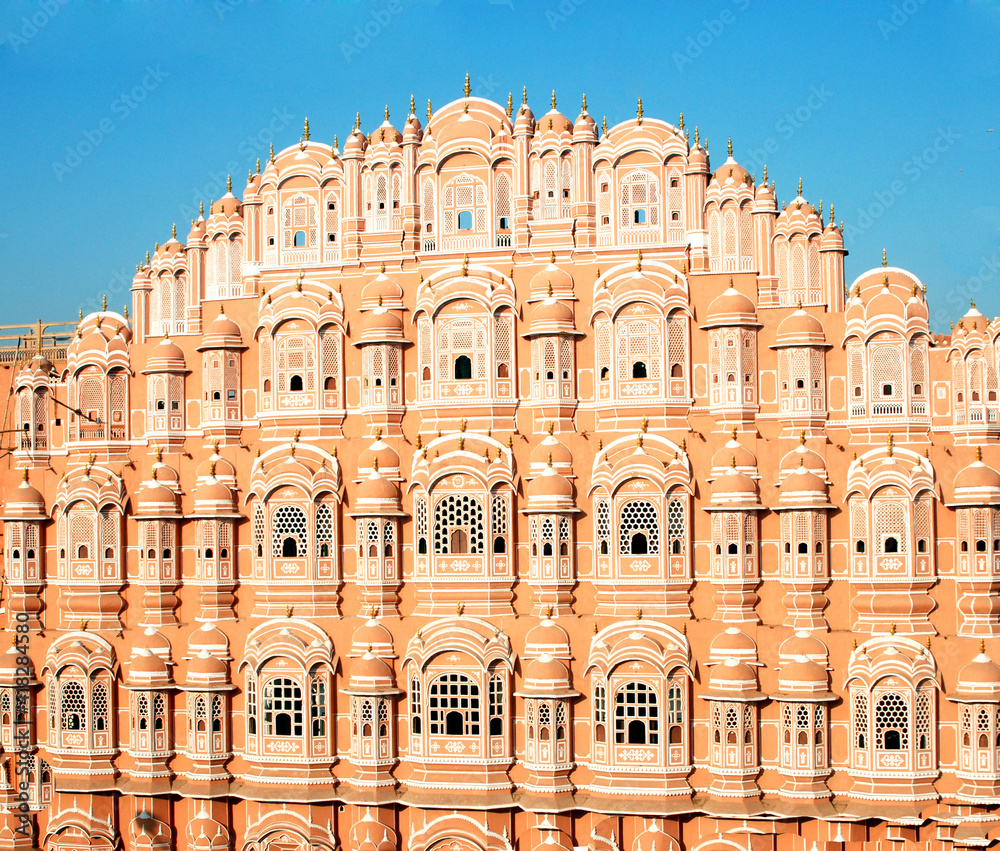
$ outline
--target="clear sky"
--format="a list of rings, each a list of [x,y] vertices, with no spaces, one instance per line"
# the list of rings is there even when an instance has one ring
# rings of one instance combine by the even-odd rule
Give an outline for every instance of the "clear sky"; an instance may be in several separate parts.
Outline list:
[[[422,117],[429,97],[436,106],[460,97],[467,70],[475,93],[502,102],[526,85],[536,115],[546,111],[553,88],[562,111],[575,118],[584,91],[590,112],[610,125],[634,116],[639,95],[646,115],[698,126],[718,164],[731,135],[736,159],[760,178],[764,162],[782,200],[792,199],[800,176],[809,202],[833,204],[846,229],[848,282],[879,262],[885,246],[890,264],[907,267],[928,283],[933,329],[944,332],[972,299],[990,317],[1000,313],[1000,0],[862,0],[832,3],[735,0],[633,2],[600,0],[393,0],[265,3],[258,0],[114,3],[20,0],[0,5],[0,297],[0,323],[69,319],[98,306],[103,292],[117,310],[126,302],[135,265],[176,226],[183,240],[200,201],[221,197],[230,169],[238,195],[257,156],[297,143],[307,114],[315,141],[344,140],[358,111],[366,131],[380,123],[385,103],[399,127],[413,92]]]

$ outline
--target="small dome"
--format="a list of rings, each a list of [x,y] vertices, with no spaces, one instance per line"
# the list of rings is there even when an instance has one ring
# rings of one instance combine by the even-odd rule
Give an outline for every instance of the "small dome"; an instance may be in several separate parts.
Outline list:
[[[823,505],[828,504],[827,495],[827,484],[823,479],[800,464],[798,468],[784,478],[780,483],[780,501],[784,504],[806,505],[810,504]]]
[[[543,333],[575,332],[575,319],[573,309],[564,302],[549,297],[535,305],[531,313],[531,336]]]
[[[542,473],[534,478],[528,483],[527,490],[529,500],[536,501],[558,501],[567,500],[572,501],[573,489],[572,484],[552,467],[548,465]]]
[[[370,648],[380,656],[391,657],[393,653],[393,639],[389,630],[381,624],[377,617],[372,616],[365,623],[356,630],[352,639],[352,654],[361,655]]]
[[[757,680],[756,673],[753,668],[736,658],[729,658],[712,668],[709,684],[710,691],[719,696],[751,696],[757,690]]]
[[[365,285],[362,291],[362,309],[374,309],[380,306],[388,308],[401,309],[403,305],[403,289],[399,284],[392,280],[382,271],[374,280]]]
[[[791,661],[783,664],[779,673],[778,685],[780,693],[815,696],[821,693],[824,697],[828,692],[829,679],[827,671],[816,662],[803,655],[797,657]]]
[[[730,155],[727,159],[714,173],[713,178],[721,187],[732,186],[738,188],[745,184],[750,185],[750,175],[748,171],[737,163],[734,158]]]
[[[527,103],[523,103],[518,112],[514,125],[514,136],[525,134],[530,135],[534,132],[535,122],[533,113]]]
[[[360,323],[361,334],[360,342],[368,343],[394,341],[404,341],[403,321],[394,313],[383,307],[378,307],[373,310],[362,315]]]
[[[756,473],[757,461],[756,455],[737,441],[734,427],[732,437],[713,455],[712,466],[714,470],[723,470],[734,468],[738,470]]]
[[[5,507],[6,515],[12,517],[38,518],[45,515],[45,501],[41,493],[28,482],[28,472],[26,467],[23,472],[22,482],[7,497]]]
[[[214,655],[224,657],[228,655],[229,642],[227,636],[216,625],[206,622],[189,637],[189,650],[196,655],[201,649],[207,649]]]
[[[979,505],[1000,503],[1000,472],[982,462],[981,457],[981,449],[977,449],[977,460],[962,469],[957,475],[954,482],[955,496],[956,501],[966,504]]]
[[[216,348],[242,348],[242,336],[240,326],[225,314],[223,307],[220,303],[220,312],[205,328],[202,342],[198,347],[199,351]]]
[[[351,680],[392,680],[392,671],[386,663],[369,651],[352,663],[351,668]]]
[[[212,320],[208,327],[208,333],[222,335],[241,336],[241,330],[238,324],[232,320],[220,309],[219,315]]]
[[[34,374],[47,376],[53,371],[54,365],[41,352],[37,352],[32,358],[29,364],[29,371]]]
[[[525,644],[525,655],[531,657],[538,657],[546,654],[556,658],[565,659],[570,658],[569,637],[565,630],[548,616],[528,631]]]
[[[363,153],[365,145],[366,139],[365,135],[358,128],[352,132],[345,143],[343,152],[345,157],[350,154],[358,155]]]
[[[799,657],[804,657],[825,666],[828,656],[828,650],[824,642],[805,630],[799,630],[793,635],[783,641],[779,647],[779,657],[783,662],[793,660]]]
[[[715,637],[711,645],[710,652],[710,658],[715,662],[720,662],[727,658],[734,658],[746,661],[757,661],[757,646],[751,638],[736,627],[730,627]]]
[[[356,505],[358,509],[366,509],[388,504],[397,507],[400,499],[399,489],[394,482],[382,476],[377,470],[373,470],[368,477],[362,480],[356,491]]]
[[[758,491],[756,483],[750,477],[731,466],[713,481],[711,487],[711,497],[713,504],[732,504],[736,505],[751,504],[756,504]]]
[[[804,345],[815,346],[826,345],[825,333],[821,322],[813,316],[800,307],[781,322],[778,327],[776,337],[775,348],[790,346],[800,346]]]
[[[26,656],[18,646],[11,644],[5,653],[0,656],[0,683],[15,683],[19,677],[24,677],[24,666],[17,663],[19,659],[23,660]],[[33,663],[28,656],[28,680],[34,680],[34,672]]]
[[[415,115],[411,113],[407,119],[403,133],[403,144],[414,143],[419,143],[423,137],[423,132],[421,123]]]
[[[571,470],[573,463],[573,455],[568,448],[550,433],[531,450],[530,457],[530,468],[541,473],[548,465],[550,456],[553,467],[564,472]]]
[[[707,324],[702,327],[709,328],[723,326],[746,325],[758,325],[755,305],[751,299],[741,293],[733,286],[731,281],[729,288],[713,300],[709,307]]]
[[[176,493],[164,485],[155,480],[145,483],[139,491],[137,497],[138,515],[153,515],[174,514],[178,513],[178,498]]]
[[[690,171],[695,171],[704,173],[708,172],[709,163],[705,149],[696,143],[689,153],[688,160],[688,167]]]
[[[1000,702],[1000,666],[987,655],[981,651],[975,658],[961,669],[958,676],[956,693],[951,697],[966,701]]]
[[[147,366],[151,369],[169,369],[173,368],[184,369],[186,365],[184,352],[171,338],[166,337],[150,352]]]
[[[540,657],[528,663],[525,670],[525,686],[533,690],[546,690],[565,689],[570,687],[570,674],[565,664],[549,654],[542,654]]]
[[[147,648],[142,648],[129,664],[129,679],[135,683],[150,683],[165,682],[170,680],[170,673],[166,662]]]
[[[213,476],[195,490],[194,495],[196,512],[204,514],[226,514],[234,511],[233,496],[231,490]]]
[[[378,470],[384,473],[398,472],[400,467],[400,458],[393,448],[378,436],[375,441],[359,453],[358,464],[358,476],[364,476],[371,472],[377,464]]]
[[[186,670],[188,684],[215,685],[228,683],[228,666],[226,662],[212,654],[208,649],[202,649],[196,656],[189,661]]]
[[[533,295],[540,294],[546,294],[550,297],[565,294],[572,294],[574,290],[574,282],[572,276],[566,271],[557,266],[553,258],[547,266],[533,276],[531,280],[529,290]]]
[[[578,140],[585,141],[597,141],[598,137],[596,123],[590,114],[583,110],[578,117],[573,127],[573,133],[574,141]]]

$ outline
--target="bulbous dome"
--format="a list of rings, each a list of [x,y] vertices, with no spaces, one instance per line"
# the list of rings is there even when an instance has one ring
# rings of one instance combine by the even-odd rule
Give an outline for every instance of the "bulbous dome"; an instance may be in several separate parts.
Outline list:
[[[138,515],[153,515],[178,514],[178,498],[176,493],[169,488],[155,480],[146,482],[139,491],[137,497]]]
[[[228,514],[234,511],[233,493],[213,475],[197,488],[194,493],[195,507],[196,512],[200,514]]]
[[[574,282],[572,276],[566,271],[558,266],[552,258],[549,264],[533,276],[530,283],[530,293],[535,294],[547,294],[551,297],[552,295],[571,294],[574,288]]]
[[[546,654],[558,658],[565,659],[569,658],[569,638],[565,630],[548,616],[539,623],[531,628],[527,633],[525,647],[525,655],[537,657]]]
[[[816,662],[801,654],[788,662],[783,664],[779,673],[778,687],[781,693],[806,696],[828,695],[828,672]]]
[[[214,655],[207,649],[202,648],[189,662],[186,669],[187,683],[191,685],[220,685],[228,683],[228,666],[226,662]]]
[[[757,503],[757,485],[748,475],[737,471],[735,467],[730,467],[713,481],[711,487],[711,497],[713,504],[731,504],[735,505],[752,504]]]
[[[365,146],[366,138],[362,131],[358,128],[351,133],[345,143],[343,152],[345,156],[352,154],[362,154]]]
[[[575,332],[575,319],[573,310],[569,305],[554,298],[549,297],[534,306],[531,312],[531,321],[529,334],[524,336],[536,336],[542,334],[548,334],[571,333]]]
[[[808,505],[824,505],[828,504],[827,495],[827,484],[823,479],[800,464],[801,465],[783,479],[780,484],[780,499],[783,504]]]
[[[737,188],[745,183],[749,185],[750,179],[750,175],[748,171],[737,163],[730,154],[726,161],[714,172],[713,179],[721,186],[731,185]]]
[[[957,502],[973,505],[980,505],[1000,503],[1000,472],[982,462],[981,457],[981,450],[977,450],[977,460],[959,471],[954,481],[955,497]]]
[[[730,287],[711,302],[708,312],[708,321],[704,327],[709,328],[723,326],[758,325],[755,305],[751,299],[741,293],[730,283]]]
[[[403,322],[397,315],[386,308],[381,306],[363,314],[360,323],[360,342],[369,343],[399,341],[404,340],[403,327]]]
[[[707,172],[709,166],[707,153],[701,145],[696,143],[691,149],[688,158],[688,166],[690,171]]]
[[[160,370],[169,371],[183,371],[186,367],[185,356],[183,350],[167,336],[150,352],[147,363],[148,371]]]
[[[818,319],[800,307],[783,320],[777,328],[775,348],[789,346],[801,346],[805,345],[814,346],[826,345],[825,331],[822,324]]]
[[[129,679],[136,684],[147,684],[162,683],[170,680],[170,672],[164,660],[147,648],[142,648],[131,661],[129,667]]]
[[[358,466],[358,475],[366,475],[374,469],[377,461],[378,470],[384,473],[398,472],[400,465],[400,458],[393,448],[378,436],[375,441],[359,453]]]
[[[393,640],[390,631],[380,623],[377,617],[372,616],[356,630],[352,639],[352,653],[359,656],[370,649],[380,656],[393,656]]]
[[[529,134],[533,133],[535,125],[535,119],[531,108],[524,102],[518,111],[517,117],[514,123],[514,135]]]
[[[374,280],[365,285],[362,291],[362,309],[373,309],[381,306],[391,308],[403,308],[403,290],[401,286],[390,278],[382,271]]]
[[[539,500],[543,501],[558,500],[571,500],[573,493],[572,483],[549,465],[542,473],[531,480],[528,484],[527,489],[529,500]]]
[[[757,648],[755,642],[751,638],[736,627],[729,627],[723,632],[716,636],[711,645],[710,652],[710,658],[717,663],[729,658],[733,658],[745,661],[757,661]]]
[[[1000,701],[1000,666],[984,653],[980,652],[973,660],[962,668],[958,676],[956,693],[953,697],[970,701]]]
[[[562,693],[570,688],[570,673],[565,664],[549,654],[543,654],[538,658],[529,662],[525,669],[525,688],[529,691],[539,693]]]
[[[736,658],[729,658],[713,667],[709,683],[709,696],[755,696],[757,689],[757,679],[755,670],[744,662]]]
[[[400,494],[397,485],[392,481],[382,476],[377,470],[373,470],[359,485],[356,492],[357,509],[367,509],[385,505],[398,508]]]
[[[24,665],[19,665],[18,661],[27,658],[28,678],[32,682],[35,677],[33,663],[30,658],[26,656],[18,646],[11,644],[4,654],[0,655],[0,683],[13,684],[25,676]]]
[[[37,519],[45,515],[45,501],[41,493],[28,482],[28,472],[26,467],[23,472],[23,477],[19,486],[11,491],[7,497],[5,507],[5,515],[11,517],[21,517]]]
[[[779,658],[784,661],[791,661],[801,656],[824,665],[828,657],[828,650],[824,642],[805,630],[799,630],[793,635],[783,641],[779,647]]]
[[[242,348],[242,335],[239,325],[224,313],[224,308],[220,304],[220,313],[206,327],[203,334],[203,341],[198,347],[198,351],[217,348]]]
[[[757,464],[757,459],[754,453],[739,443],[735,435],[736,430],[734,427],[732,437],[713,455],[712,464],[713,469],[727,469],[732,467],[738,470],[756,470]]]
[[[530,469],[540,472],[549,465],[549,460],[551,455],[551,465],[558,470],[565,471],[571,470],[573,463],[573,456],[571,450],[550,433],[532,449],[529,459]]]

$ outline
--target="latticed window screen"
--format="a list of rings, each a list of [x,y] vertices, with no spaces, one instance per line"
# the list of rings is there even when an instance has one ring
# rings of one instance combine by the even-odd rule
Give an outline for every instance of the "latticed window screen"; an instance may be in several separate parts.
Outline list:
[[[259,357],[260,361],[260,371],[262,386],[265,381],[269,381],[272,376],[272,349],[271,338],[265,334],[260,339]]]
[[[93,698],[93,727],[95,731],[105,731],[109,729],[108,725],[109,711],[108,691],[106,686],[103,682],[99,682],[94,685],[92,694]]]
[[[418,536],[426,538],[428,534],[428,515],[426,498],[421,497],[416,498],[416,527]]]
[[[932,697],[931,690],[925,687],[918,691],[914,716],[915,724],[916,746],[919,750],[931,749],[932,715]]]
[[[910,724],[909,707],[908,701],[903,695],[893,692],[881,694],[876,700],[874,714],[876,747],[883,749],[904,750],[909,747]]]
[[[494,367],[499,369],[501,365],[505,366],[507,375],[512,375],[512,340],[513,324],[511,314],[503,313],[496,316],[494,328]]]
[[[737,242],[738,236],[737,215],[735,205],[731,203],[723,206],[723,215],[724,251],[727,260],[731,259],[735,260],[737,255]]]
[[[659,738],[659,710],[656,692],[644,682],[630,682],[623,685],[615,694],[615,744],[636,744],[657,745]],[[638,721],[643,726],[633,725],[632,721]],[[635,733],[641,729],[641,737]]]
[[[511,225],[510,219],[511,215],[511,188],[510,179],[506,173],[499,173],[496,178],[495,191],[495,212],[496,220],[495,227],[501,228],[501,219],[505,219],[508,229]]]
[[[307,521],[305,512],[301,507],[292,505],[282,505],[275,509],[271,519],[272,533],[272,553],[274,557],[282,556],[284,540],[291,537],[295,542],[296,553],[305,553],[303,546],[306,540]]]
[[[919,341],[910,343],[910,388],[914,395],[924,396],[927,394],[926,377],[927,354],[925,344]]]
[[[484,512],[482,504],[476,497],[452,494],[442,498],[436,503],[434,513],[434,554],[451,554],[458,539],[455,534],[464,535],[463,541],[469,554],[482,554],[485,550]]]
[[[320,676],[314,676],[311,681],[310,688],[310,709],[312,725],[312,735],[318,737],[326,735],[327,706],[326,684]]]
[[[668,354],[670,377],[683,377],[687,375],[687,318],[681,311],[673,311],[668,318]]]
[[[323,503],[318,506],[316,512],[316,557],[327,557],[332,555],[333,535],[333,513],[329,504]]]
[[[908,514],[905,503],[876,497],[874,504],[876,546],[880,554],[896,552],[901,553],[908,553]],[[896,541],[894,550],[892,541]]]
[[[501,492],[494,494],[492,501],[492,535],[506,535],[508,530],[508,498],[506,493]]]
[[[596,527],[598,540],[601,542],[610,543],[611,534],[610,507],[608,500],[603,499],[597,502],[596,516],[597,520]]]
[[[432,682],[428,691],[429,731],[431,735],[480,735],[480,705],[479,686],[462,673],[448,673],[439,677]]]
[[[117,513],[111,509],[107,508],[102,510],[100,514],[101,528],[101,543],[103,548],[112,550],[112,555],[116,555],[117,551],[119,532],[119,522]]]
[[[82,685],[75,681],[69,681],[61,685],[60,694],[60,708],[61,730],[87,730],[87,717],[85,693]]]
[[[292,377],[297,375],[301,381],[301,389],[311,392],[315,390],[315,347],[312,338],[304,335],[280,337],[277,342],[277,368],[278,390],[284,392],[290,390]]]
[[[657,508],[647,500],[633,500],[626,503],[621,507],[619,519],[619,552],[623,555],[631,554],[634,534],[645,534],[647,547],[646,552],[652,555],[658,554],[660,534]]]
[[[252,735],[256,733],[257,721],[257,694],[256,681],[252,673],[248,671],[246,681],[246,711],[247,717],[248,733]]]
[[[620,380],[630,380],[635,373],[636,363],[641,362],[645,367],[645,377],[652,379],[659,379],[661,374],[661,331],[659,323],[648,319],[621,320],[616,325],[618,352],[618,368]]]
[[[721,212],[713,205],[708,213],[709,236],[709,250],[711,260],[720,261],[722,252],[721,237]]]
[[[659,183],[657,178],[649,172],[642,169],[637,169],[627,174],[620,180],[621,227],[626,228],[640,226],[655,226],[659,224]]]
[[[559,522],[559,538],[560,542],[568,542],[570,539],[570,526],[568,518],[562,517]]]
[[[606,691],[603,685],[598,683],[594,687],[594,720],[595,724],[607,723],[607,706]]]
[[[854,497],[850,501],[851,535],[855,542],[864,542],[867,547],[869,533],[868,518],[868,501],[860,497]]]
[[[89,420],[84,420],[84,425],[91,427],[106,422],[105,411],[104,386],[101,380],[97,378],[86,378],[80,381],[79,389],[80,397],[80,409],[84,417],[89,417]]]
[[[336,193],[330,193],[326,196],[325,225],[325,229],[328,244],[336,244],[339,240],[339,202]],[[329,235],[332,235],[337,238],[331,240]]]
[[[426,225],[431,224],[433,233],[433,225],[435,217],[435,190],[433,178],[428,177],[423,181],[422,188],[422,219],[426,230]]]
[[[598,229],[602,230],[610,229],[612,218],[612,199],[613,195],[610,187],[611,183],[611,177],[609,172],[600,172],[597,178],[598,220]]]
[[[683,189],[684,179],[682,169],[674,167],[669,169],[668,173],[667,194],[668,209],[671,213],[669,220],[671,222],[675,221],[672,214],[675,212],[678,213],[677,221],[680,227],[684,227],[683,218]]]
[[[263,544],[265,540],[265,522],[263,506],[258,502],[253,505],[252,512],[252,539],[254,544]]]
[[[741,258],[752,258],[753,254],[753,240],[751,206],[749,203],[744,203],[740,209],[739,214],[740,242],[740,251],[739,253]]]
[[[301,688],[298,683],[289,678],[279,677],[271,680],[263,689],[263,718],[265,735],[274,736],[301,736],[303,729],[303,701]]]
[[[597,378],[603,378],[604,374],[603,370],[607,369],[610,373],[612,366],[611,325],[605,318],[595,322],[596,340],[597,366]]]
[[[902,377],[903,369],[903,353],[898,345],[875,345],[871,351],[871,363],[870,370],[872,399],[876,400],[885,398],[898,399],[903,397]]]
[[[683,552],[683,545],[686,535],[686,501],[683,497],[674,496],[669,499],[667,506],[668,538],[671,545],[671,551],[673,551],[675,541],[680,543],[679,549]]]

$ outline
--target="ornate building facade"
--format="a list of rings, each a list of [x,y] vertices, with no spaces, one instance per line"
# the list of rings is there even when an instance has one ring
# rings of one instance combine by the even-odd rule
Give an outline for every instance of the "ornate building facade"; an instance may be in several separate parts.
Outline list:
[[[584,106],[578,117],[502,106],[467,95],[428,116],[351,132],[342,149],[304,137],[251,172],[241,200],[230,191],[194,223],[183,245],[173,233],[136,272],[130,308],[83,316],[63,363],[37,356],[16,366],[8,420],[19,433],[3,489],[3,614],[17,644],[0,657],[1,848],[221,851],[527,851],[544,845],[567,851],[771,851],[988,847],[1000,828],[1000,528],[999,325],[972,308],[949,338],[931,334],[922,281],[885,261],[845,287],[842,231],[799,193],[788,205],[729,156],[714,169],[698,133],[645,116],[600,129]]]

